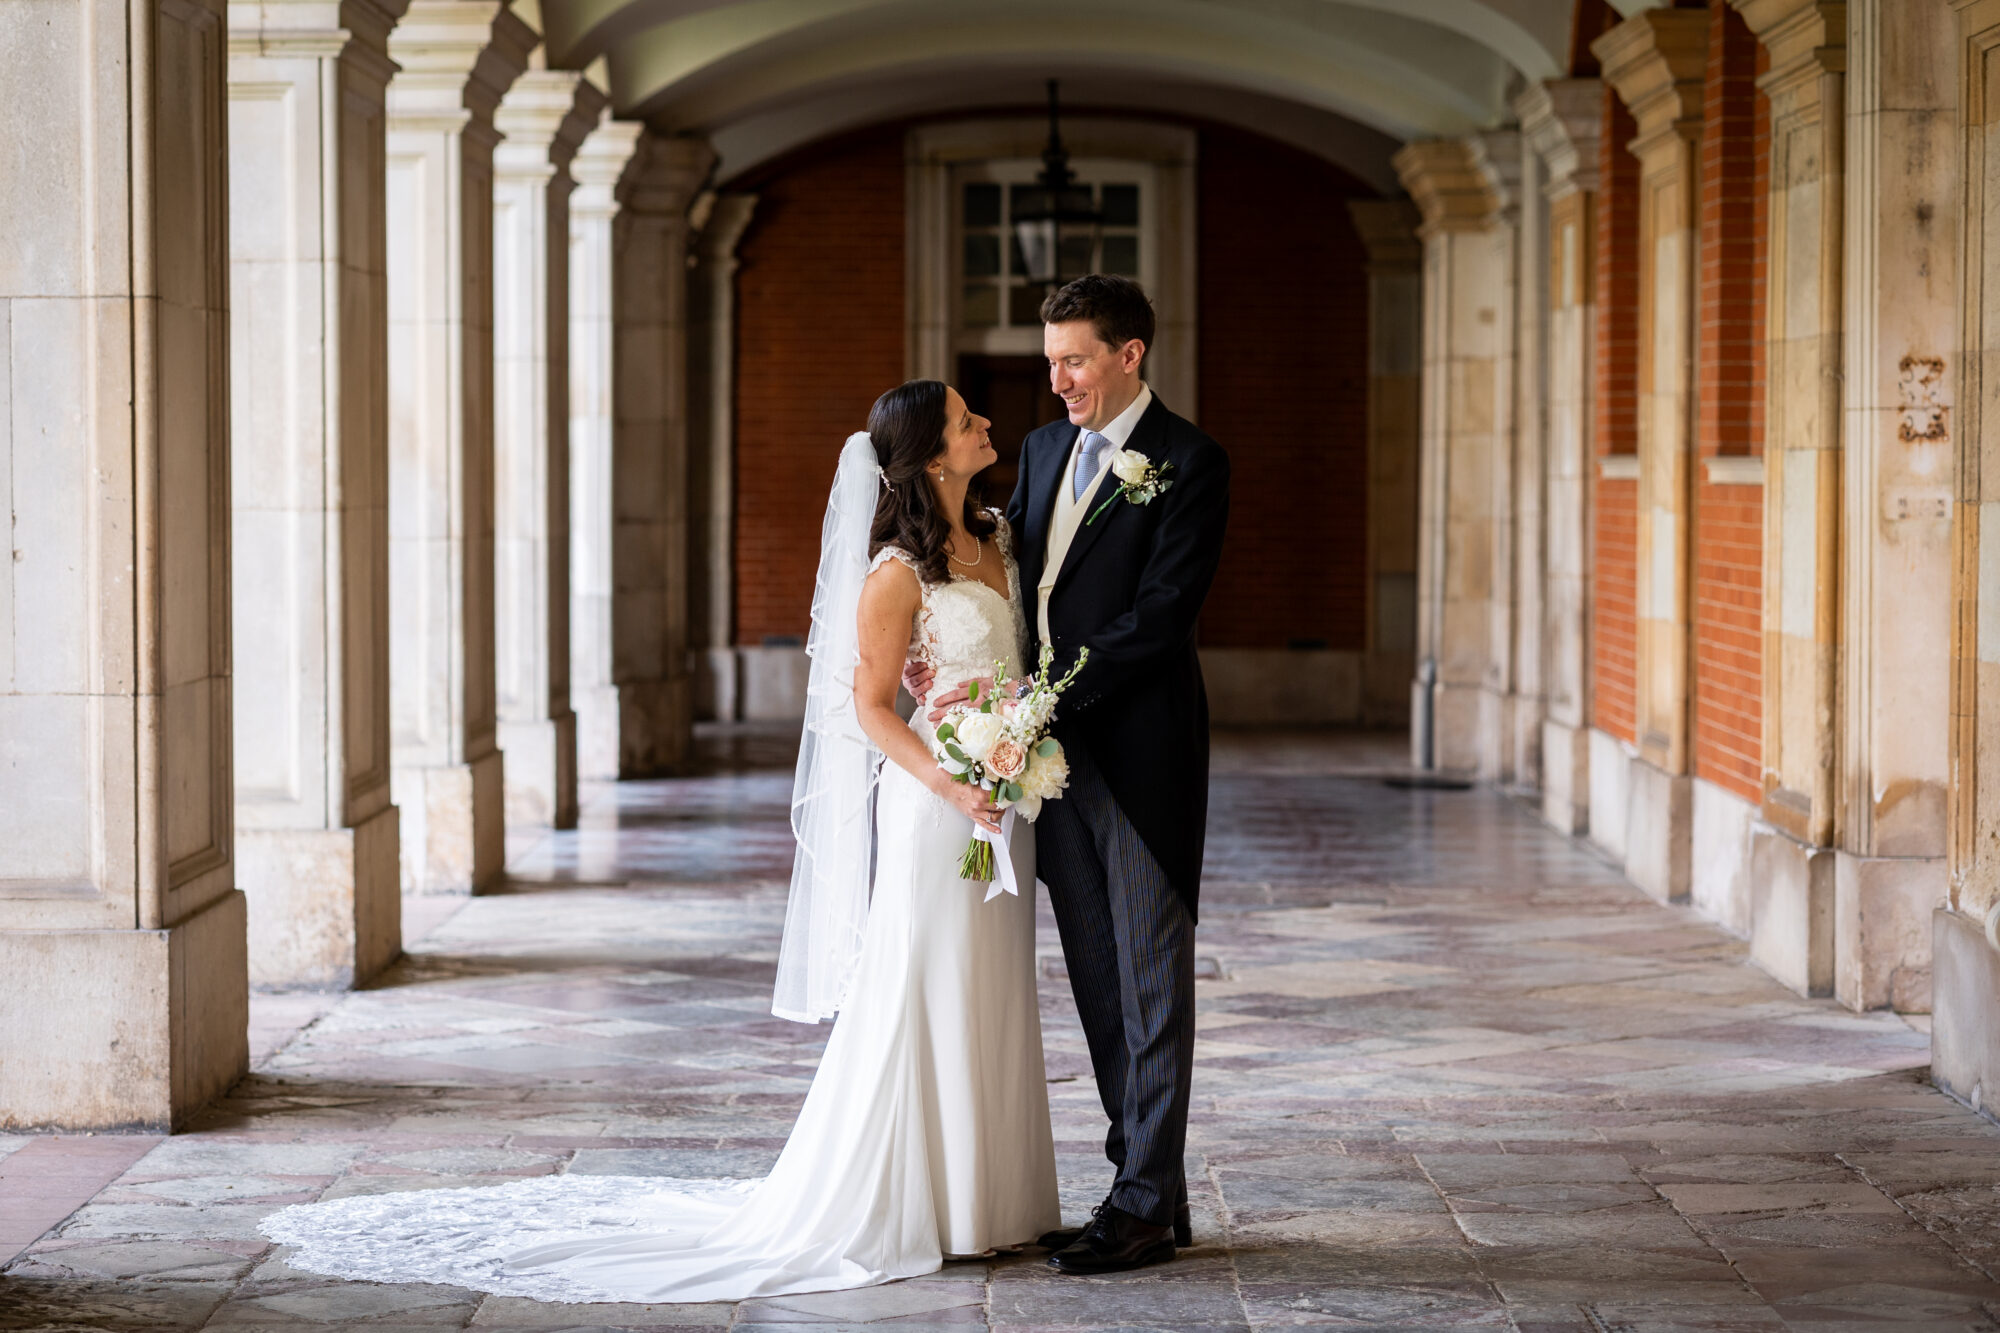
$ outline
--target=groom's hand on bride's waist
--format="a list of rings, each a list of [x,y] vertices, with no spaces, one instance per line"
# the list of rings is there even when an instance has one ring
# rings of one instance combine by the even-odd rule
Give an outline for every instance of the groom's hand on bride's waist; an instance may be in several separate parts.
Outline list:
[[[980,677],[962,682],[959,686],[932,699],[929,720],[934,724],[942,720],[952,708],[973,703],[971,688],[974,684],[978,685],[982,702],[995,685],[991,678]],[[1021,680],[1000,682],[1000,688],[1007,698],[1012,699],[1017,695]]]
[[[919,660],[909,660],[906,664],[902,677],[903,687],[913,699],[921,701],[931,686],[934,679],[934,674],[930,667]]]

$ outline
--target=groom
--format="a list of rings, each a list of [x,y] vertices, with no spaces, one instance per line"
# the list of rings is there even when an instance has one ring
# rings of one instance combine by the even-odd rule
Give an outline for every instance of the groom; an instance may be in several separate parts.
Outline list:
[[[1007,517],[1015,535],[1022,589],[1035,589],[1038,641],[1053,646],[1059,673],[1086,647],[1089,659],[1062,698],[1055,727],[1071,766],[1065,798],[1045,804],[1037,826],[1039,876],[1047,884],[1101,1099],[1110,1121],[1105,1150],[1117,1173],[1110,1193],[1083,1230],[1050,1233],[1051,1267],[1072,1275],[1114,1272],[1160,1262],[1190,1242],[1183,1162],[1194,1046],[1194,934],[1207,805],[1209,743],[1207,705],[1195,642],[1196,621],[1219,560],[1229,503],[1229,461],[1220,445],[1165,405],[1143,381],[1143,364],[1154,335],[1154,312],[1140,285],[1123,278],[1091,274],[1049,295],[1040,310],[1051,383],[1068,416],[1027,436]],[[1151,499],[1121,492],[1111,461],[1120,450],[1139,453],[1169,484]],[[936,718],[963,694],[933,700]]]

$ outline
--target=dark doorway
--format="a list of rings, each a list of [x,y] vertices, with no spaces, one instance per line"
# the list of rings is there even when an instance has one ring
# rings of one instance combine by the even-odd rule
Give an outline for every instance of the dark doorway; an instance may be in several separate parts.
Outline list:
[[[1041,356],[961,354],[956,386],[973,411],[992,420],[990,435],[1000,460],[979,478],[989,504],[1004,510],[1017,481],[1019,452],[1026,434],[1059,416],[1061,404],[1049,389],[1046,362]]]

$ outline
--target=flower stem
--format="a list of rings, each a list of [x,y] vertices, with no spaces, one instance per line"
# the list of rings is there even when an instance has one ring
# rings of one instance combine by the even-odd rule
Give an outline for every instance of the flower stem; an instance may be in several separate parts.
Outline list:
[[[1121,484],[1106,499],[1086,520],[1086,525],[1093,524],[1097,518],[1128,490],[1128,486]]]

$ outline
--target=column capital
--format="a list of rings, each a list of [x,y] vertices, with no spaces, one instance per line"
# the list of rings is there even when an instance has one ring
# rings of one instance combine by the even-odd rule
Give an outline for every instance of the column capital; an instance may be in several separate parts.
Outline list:
[[[1458,231],[1482,230],[1494,224],[1502,204],[1466,139],[1435,139],[1410,142],[1392,158],[1392,165],[1423,216],[1419,236]]]
[[[1512,225],[1518,218],[1523,171],[1522,136],[1516,129],[1480,131],[1465,137],[1473,161],[1486,180],[1496,203],[1495,220]]]
[[[1691,142],[1700,134],[1709,19],[1707,10],[1655,9],[1632,16],[1598,38],[1590,47],[1602,64],[1604,81],[1610,84],[1632,113],[1639,128],[1631,150],[1643,156],[1644,146],[1670,133]]]
[[[1542,159],[1549,174],[1544,193],[1553,201],[1579,191],[1592,192],[1598,188],[1598,151],[1603,119],[1602,81],[1597,79],[1561,79],[1530,86],[1512,104],[1528,143]]]
[[[233,0],[228,6],[228,52],[231,57],[266,58],[346,58],[387,82],[399,69],[388,56],[389,34],[403,17],[410,0]]]
[[[617,212],[616,189],[634,155],[645,128],[644,123],[604,118],[584,140],[570,164],[570,172],[578,187],[570,200],[572,216],[595,215],[608,218]]]
[[[1423,219],[1417,206],[1408,199],[1349,199],[1347,208],[1368,254],[1368,266],[1371,271],[1413,271],[1421,265],[1422,247],[1417,231]]]
[[[1793,86],[1827,73],[1844,74],[1847,66],[1847,0],[1729,0],[1769,54],[1769,70],[1758,78],[1758,87],[1769,96],[1780,97]]]
[[[705,139],[689,136],[665,136],[650,131],[643,135],[617,187],[617,199],[625,211],[637,215],[671,217],[683,223],[715,160],[715,152]]]
[[[610,99],[580,72],[529,69],[507,91],[493,119],[504,140],[495,152],[495,174],[510,177],[547,177],[569,169],[582,144],[597,126]]]
[[[753,215],[759,196],[748,193],[717,193],[712,196],[712,201],[696,242],[696,253],[703,264],[734,266],[736,248]]]
[[[395,128],[418,128],[426,122],[451,131],[474,125],[489,127],[503,95],[527,68],[529,54],[539,42],[538,34],[501,0],[411,0],[403,21],[390,36],[389,53],[401,69],[389,88],[388,109]]]

